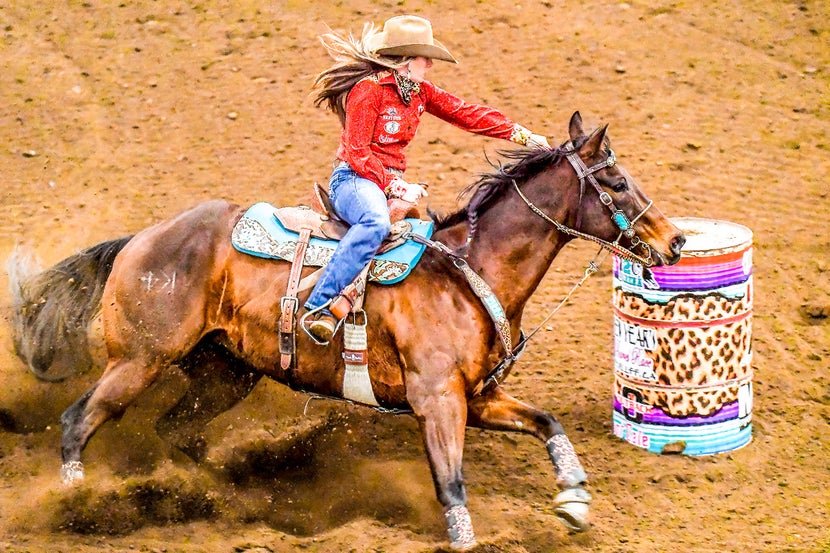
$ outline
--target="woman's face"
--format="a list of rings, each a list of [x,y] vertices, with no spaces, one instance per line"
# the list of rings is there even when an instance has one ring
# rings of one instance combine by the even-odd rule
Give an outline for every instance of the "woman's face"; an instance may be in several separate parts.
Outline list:
[[[430,58],[422,57],[416,57],[407,64],[408,75],[410,79],[416,82],[423,82],[429,69],[433,66],[433,62]]]

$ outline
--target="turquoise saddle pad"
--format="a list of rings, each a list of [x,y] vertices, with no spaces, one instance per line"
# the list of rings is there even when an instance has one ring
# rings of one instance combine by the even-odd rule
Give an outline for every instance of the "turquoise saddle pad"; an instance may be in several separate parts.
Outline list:
[[[250,207],[232,230],[232,244],[238,251],[258,257],[292,261],[298,238],[298,234],[285,228],[275,215],[276,208],[268,203],[260,202]],[[369,281],[385,284],[393,284],[402,281],[417,263],[426,247],[410,239],[403,244],[374,258],[369,271]],[[337,240],[324,239],[312,237],[305,254],[304,265],[322,267],[329,262],[338,244]],[[433,220],[405,219],[412,227],[412,233],[427,238],[431,237],[434,225]]]

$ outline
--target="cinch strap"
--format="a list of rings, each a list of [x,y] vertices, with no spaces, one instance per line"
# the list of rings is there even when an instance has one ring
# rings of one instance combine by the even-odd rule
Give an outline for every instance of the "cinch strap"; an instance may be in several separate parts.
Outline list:
[[[368,320],[363,310],[359,311],[363,319],[363,324],[357,324],[357,313],[351,314],[352,322],[346,321],[344,325],[344,350],[342,355],[344,360],[345,368],[342,394],[344,398],[365,404],[375,406],[379,405],[374,395],[368,370],[368,344],[366,324]]]

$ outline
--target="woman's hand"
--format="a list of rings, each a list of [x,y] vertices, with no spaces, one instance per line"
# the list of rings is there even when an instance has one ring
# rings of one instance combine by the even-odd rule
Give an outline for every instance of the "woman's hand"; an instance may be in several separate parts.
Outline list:
[[[552,149],[546,136],[534,133],[527,128],[519,124],[515,124],[510,140],[515,143],[527,146],[528,147],[538,149]]]
[[[400,199],[410,204],[417,205],[420,199],[427,196],[426,185],[415,183],[409,183],[398,177],[397,176],[385,190],[387,198],[392,199]]]
[[[394,223],[408,217],[420,218],[420,213],[417,206],[420,199],[427,196],[427,184],[409,183],[400,178],[395,178],[385,191],[388,199],[387,204],[390,215],[390,222]]]
[[[526,146],[537,149],[550,149],[551,147],[546,137],[542,135],[536,134],[532,134],[527,138]]]

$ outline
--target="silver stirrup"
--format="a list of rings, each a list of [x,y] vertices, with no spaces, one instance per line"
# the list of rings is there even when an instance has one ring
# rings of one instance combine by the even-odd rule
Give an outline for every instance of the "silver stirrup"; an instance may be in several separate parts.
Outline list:
[[[314,315],[327,308],[331,305],[332,301],[330,300],[321,306],[312,310],[309,310],[300,317],[300,326],[305,333],[318,345],[328,345],[330,341],[320,341],[309,331],[305,323],[308,317]],[[343,320],[338,320],[333,331],[332,336],[335,335],[342,325]]]

